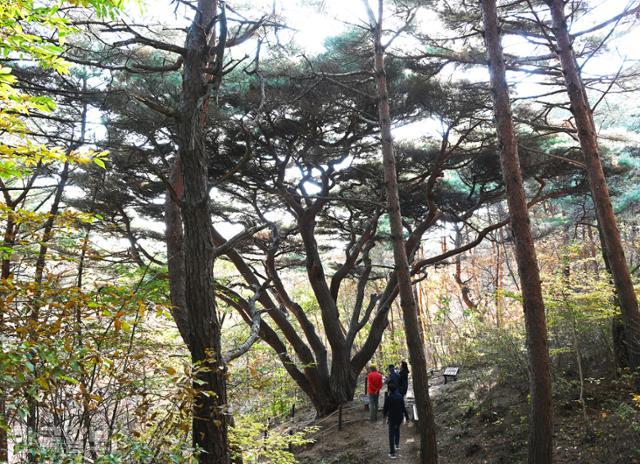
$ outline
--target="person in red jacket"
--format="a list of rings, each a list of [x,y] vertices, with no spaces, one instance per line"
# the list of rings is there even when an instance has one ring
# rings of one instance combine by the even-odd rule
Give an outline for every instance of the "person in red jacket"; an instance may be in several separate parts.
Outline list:
[[[369,369],[369,373],[367,376],[367,391],[369,400],[369,404],[370,420],[374,422],[377,418],[378,404],[379,394],[381,389],[383,385],[383,379],[382,375],[378,372],[376,366],[371,365]]]

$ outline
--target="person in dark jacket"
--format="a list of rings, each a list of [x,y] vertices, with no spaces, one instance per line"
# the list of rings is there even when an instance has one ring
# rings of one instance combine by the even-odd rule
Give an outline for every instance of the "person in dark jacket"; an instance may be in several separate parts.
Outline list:
[[[391,390],[391,385],[394,384],[397,390],[400,386],[400,377],[393,364],[389,364],[388,369],[388,374],[386,378],[385,379],[385,384],[387,384],[389,388],[389,393]]]
[[[400,434],[400,426],[402,423],[404,418],[408,419],[405,407],[404,399],[397,389],[395,384],[389,383],[390,393],[384,405],[383,412],[384,416],[388,418],[389,444],[389,456],[392,460],[396,458],[396,451],[399,450]]]
[[[403,398],[405,397],[408,390],[408,382],[409,370],[406,361],[402,361],[400,370],[398,374],[399,376],[399,391]]]

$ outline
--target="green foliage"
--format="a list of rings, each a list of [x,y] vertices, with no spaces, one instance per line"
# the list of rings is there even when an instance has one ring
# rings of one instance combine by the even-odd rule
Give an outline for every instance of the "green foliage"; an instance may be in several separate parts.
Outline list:
[[[479,361],[483,364],[496,369],[496,373],[501,380],[507,383],[523,389],[527,389],[527,384],[528,374],[524,335],[522,329],[508,328],[510,329],[493,329],[489,330],[482,335],[478,341],[476,350]]]
[[[249,420],[241,419],[230,431],[230,444],[237,457],[241,457],[243,462],[247,464],[293,464],[297,462],[291,451],[291,447],[306,445],[314,441],[308,436],[318,430],[313,427],[308,427],[301,431],[289,434],[285,431],[267,430],[263,424]]]
[[[3,281],[0,290],[5,297],[2,308],[3,342],[0,346],[0,384],[6,400],[5,407],[8,416],[26,420],[29,413],[30,401],[38,402],[41,417],[70,418],[79,411],[91,418],[97,418],[103,408],[118,412],[120,403],[129,398],[144,397],[152,390],[169,380],[147,379],[145,372],[150,366],[159,365],[158,344],[162,343],[160,332],[153,327],[166,325],[167,321],[160,292],[159,281],[147,272],[136,271],[132,273],[122,273],[120,278],[92,291],[83,291],[74,286],[65,286],[52,276],[41,285],[16,279]],[[27,450],[52,462],[76,462],[67,454],[61,454],[61,444],[56,442],[41,444],[28,438],[21,441],[18,450]],[[147,424],[155,426],[153,407],[144,401],[138,404],[136,413],[142,418],[149,417]],[[29,305],[37,305],[41,318],[35,317]],[[154,450],[155,454],[172,448],[163,446]],[[117,450],[119,432],[112,437]],[[120,425],[113,423],[113,432],[120,431]],[[128,442],[121,445],[127,449],[135,445]],[[151,307],[146,301],[155,301]],[[125,460],[115,462],[134,462]]]
[[[160,448],[154,443],[150,444],[148,437],[123,436],[117,438],[118,443],[117,451],[101,455],[93,462],[97,464],[192,464],[197,456],[197,451],[185,445],[183,441],[177,441]],[[60,442],[50,446],[43,446],[34,440],[18,443],[15,450],[17,453],[28,452],[38,462],[50,464],[82,464],[87,461],[79,451],[66,451]]]
[[[49,2],[48,7],[31,0],[0,0],[0,54],[7,58],[36,63],[40,67],[50,69],[58,73],[69,73],[68,63],[60,56],[64,50],[61,46],[65,38],[77,30],[70,24],[64,9],[70,6],[92,7],[101,16],[109,15],[113,17],[122,5],[124,0],[82,0]],[[54,110],[56,106],[54,101],[46,95],[31,95],[15,89],[16,79],[9,68],[0,66],[0,129],[10,137],[5,137],[0,145],[0,177],[7,179],[24,175],[35,166],[56,161],[71,161],[77,163],[87,163],[94,157],[96,164],[104,166],[103,158],[106,154],[85,150],[83,154],[55,147],[51,148],[33,141],[28,136],[30,114],[34,112],[48,113]]]
[[[579,330],[588,325],[607,320],[615,315],[613,300],[614,289],[606,273],[594,274],[593,269],[594,258],[585,257],[584,244],[575,244],[566,247],[561,252],[561,258],[562,266],[557,266],[549,273],[545,273],[543,280],[543,291],[546,307],[548,311],[548,323],[551,328],[556,324],[577,323]]]
[[[198,451],[188,447],[193,390],[193,368],[170,320],[164,267],[135,268],[126,253],[108,253],[113,237],[123,237],[107,198],[98,215],[94,204],[83,213],[67,207],[56,215],[44,282],[32,283],[33,265],[43,243],[41,229],[52,216],[29,208],[41,202],[30,198],[17,205],[0,204],[0,221],[20,228],[18,240],[0,248],[17,272],[1,284],[0,391],[8,399],[0,427],[23,427],[34,403],[47,426],[71,423],[81,437],[92,428],[107,432],[94,463],[184,463],[196,460]],[[317,223],[327,269],[335,266],[339,248],[362,231],[361,221],[384,209],[380,166],[376,159],[375,99],[371,99],[370,48],[355,29],[326,43],[327,52],[313,61],[314,71],[326,72],[326,79],[312,82],[299,55],[279,62],[276,54],[248,66],[224,66],[229,72],[219,92],[220,105],[209,105],[217,123],[206,129],[214,174],[229,171],[251,144],[251,158],[232,175],[237,185],[224,185],[220,196],[236,194],[233,204],[215,205],[221,220],[251,223],[263,220],[253,210],[276,214],[283,210],[281,192],[295,192],[302,204],[312,204],[290,173],[307,168],[311,180],[318,182],[318,170],[348,153],[353,165],[339,168]],[[0,129],[5,136],[0,143],[0,177],[12,188],[38,172],[51,179],[60,165],[108,174],[113,184],[104,196],[148,195],[154,202],[166,188],[159,176],[175,154],[172,122],[131,100],[128,95],[149,92],[166,106],[176,106],[181,80],[180,72],[127,74],[124,70],[109,77],[127,84],[129,91],[103,97],[118,99],[125,109],[114,113],[108,141],[118,148],[110,159],[104,152],[43,144],[30,135],[35,113],[55,114],[59,109],[51,97],[20,92],[12,69],[0,66]],[[485,218],[470,217],[472,207],[487,213],[489,223],[505,212],[495,207],[504,197],[492,127],[485,122],[476,133],[474,124],[487,118],[488,94],[485,86],[467,82],[442,85],[418,72],[423,64],[409,71],[401,60],[391,57],[387,61],[395,124],[432,117],[451,129],[452,140],[429,139],[418,144],[398,147],[403,212],[408,226],[413,226],[426,214],[425,182],[443,148],[452,149],[433,192],[444,221],[468,221],[474,235]],[[229,373],[230,401],[237,425],[231,430],[231,445],[245,463],[289,464],[295,461],[288,448],[310,443],[310,429],[289,435],[278,428],[302,396],[275,354],[263,343],[257,343],[248,355],[234,362]],[[441,363],[490,365],[502,380],[523,386],[527,375],[524,338],[519,313],[497,330],[481,319],[490,309],[490,297],[508,297],[520,311],[520,295],[512,287],[504,289],[477,286],[479,309],[468,310],[451,288],[442,288],[428,301],[429,327]],[[575,329],[582,340],[601,332],[613,313],[612,290],[605,273],[593,273],[594,262],[581,247],[570,246],[545,269],[544,286],[554,359],[573,351],[567,335]],[[0,55],[19,66],[35,63],[53,75],[71,72],[61,53],[76,30],[69,21],[68,7],[92,8],[99,16],[114,18],[124,0],[82,0],[60,1],[0,0]],[[290,273],[293,298],[321,332],[320,307],[300,270],[305,258],[296,227],[287,225],[282,219],[282,248],[277,252],[278,268]],[[48,463],[85,462],[87,449],[69,451],[67,442],[26,437],[15,449]],[[376,231],[374,274],[366,293],[380,293],[379,283],[389,275],[388,216],[383,212]],[[396,309],[377,356],[386,364],[406,358],[404,330]],[[537,189],[557,166],[521,150],[525,173]],[[231,308],[220,305],[225,321],[225,342],[232,346],[246,339],[247,329]],[[613,415],[638,430],[638,398],[612,407]],[[566,142],[537,135],[527,142],[546,153],[568,155]],[[166,53],[132,49],[123,54],[127,66],[144,53],[147,64],[159,67],[168,64]],[[239,246],[261,279],[259,234]],[[341,321],[348,321],[354,288],[345,284],[338,303]],[[132,152],[159,170],[137,172],[124,145],[131,142]],[[638,204],[639,190],[630,186],[620,198],[622,207]],[[570,224],[568,216],[552,215],[539,221],[549,228]],[[618,157],[622,168],[636,170],[639,164],[631,151]],[[86,237],[88,245],[82,249],[86,281],[79,289],[80,244]],[[136,214],[159,218],[162,206],[156,202],[150,213],[136,204]],[[364,261],[359,259],[347,278],[352,284],[362,272]],[[241,289],[232,265],[223,284]],[[354,71],[354,76],[335,86],[333,76]],[[425,46],[424,50],[447,54],[450,48]],[[457,146],[455,138],[469,130],[470,138]],[[121,171],[114,171],[115,157],[125,160]],[[87,240],[100,225],[105,235]],[[567,393],[576,387],[574,379],[564,382]],[[367,323],[353,350],[361,348]],[[555,202],[552,206],[570,210],[567,203]],[[97,53],[98,47],[88,43],[87,50]],[[582,182],[580,173],[567,183]]]
[[[289,416],[294,405],[299,409],[306,404],[304,395],[300,394],[299,390],[284,368],[280,365],[275,355],[269,347],[262,343],[256,343],[250,353],[246,355],[242,361],[235,361],[231,370],[230,383],[235,386],[230,392],[231,402],[242,405],[242,413],[247,419],[265,423],[269,421],[278,424]]]

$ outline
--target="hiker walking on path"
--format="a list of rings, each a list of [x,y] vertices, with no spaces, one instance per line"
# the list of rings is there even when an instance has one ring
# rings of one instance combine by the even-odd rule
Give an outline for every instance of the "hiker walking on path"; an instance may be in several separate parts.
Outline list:
[[[377,420],[378,403],[379,395],[381,389],[383,385],[383,379],[382,375],[378,372],[376,366],[371,365],[369,369],[369,373],[367,376],[367,392],[369,400],[369,404],[370,420],[373,421]]]
[[[402,361],[400,370],[398,374],[399,376],[399,392],[403,398],[406,396],[408,389],[408,382],[409,370],[406,361]]]
[[[389,384],[390,393],[385,402],[383,411],[383,415],[388,418],[389,444],[389,456],[392,460],[396,458],[396,451],[399,450],[400,436],[400,427],[405,417],[408,421],[408,417],[405,408],[404,400],[397,388],[393,383]]]

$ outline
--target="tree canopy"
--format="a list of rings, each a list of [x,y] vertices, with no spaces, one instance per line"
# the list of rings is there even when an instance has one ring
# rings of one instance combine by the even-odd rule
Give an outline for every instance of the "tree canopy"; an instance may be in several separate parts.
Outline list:
[[[342,8],[332,1],[302,5],[190,0],[150,3],[115,0],[42,1],[0,0],[0,253],[0,462],[294,462],[296,449],[320,429],[291,428],[290,436],[277,427],[297,406],[323,419],[358,398],[366,366],[410,359],[421,434],[420,463],[437,463],[438,406],[429,397],[430,370],[454,364],[480,372],[495,364],[495,385],[531,393],[528,427],[530,463],[551,463],[554,454],[552,413],[567,397],[576,400],[595,454],[602,459],[598,413],[615,410],[621,437],[640,423],[637,400],[628,394],[637,376],[640,323],[635,285],[639,267],[637,232],[638,117],[631,104],[638,90],[637,56],[628,47],[637,26],[638,4],[618,5],[603,16],[602,4],[590,1],[442,2],[380,1]],[[591,402],[589,377],[616,382],[616,409]],[[331,33],[317,32],[314,47],[304,40],[309,19],[339,24]]]

